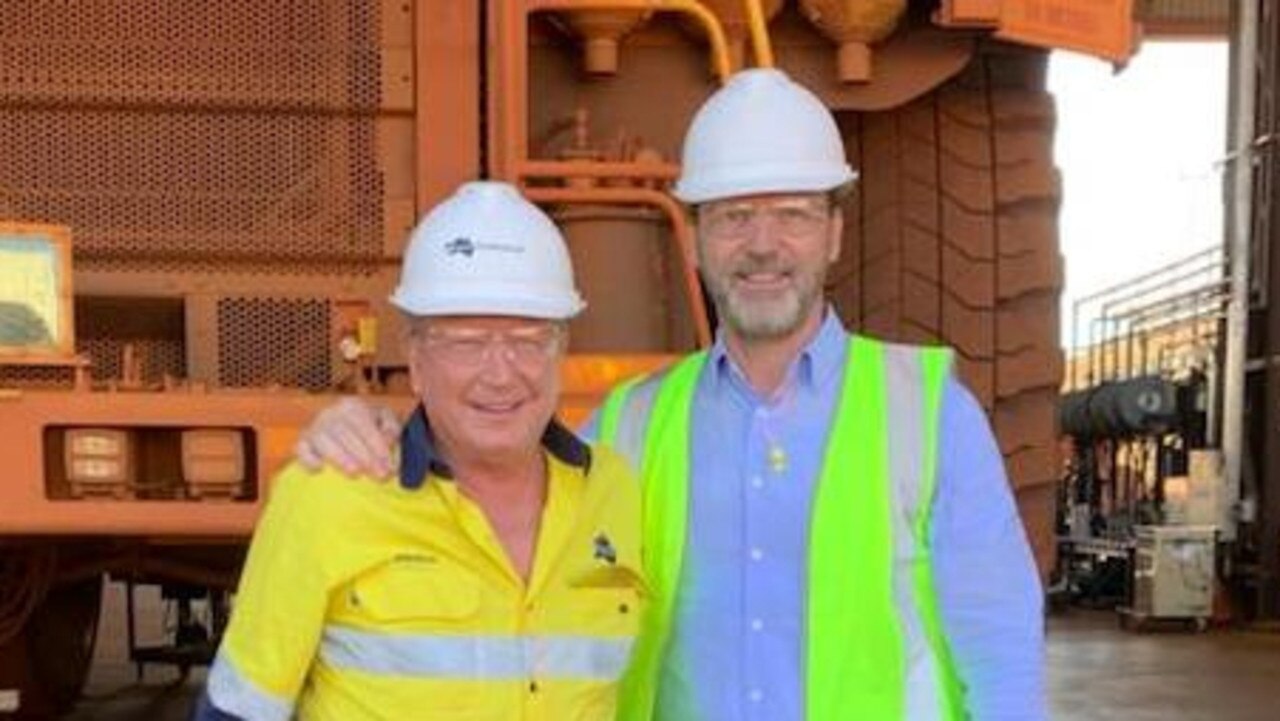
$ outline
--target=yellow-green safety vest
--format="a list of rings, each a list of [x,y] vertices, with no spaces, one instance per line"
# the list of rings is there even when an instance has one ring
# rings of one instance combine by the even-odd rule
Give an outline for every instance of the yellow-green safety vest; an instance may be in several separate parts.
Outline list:
[[[939,409],[952,358],[949,349],[891,344],[855,335],[850,338],[841,396],[829,437],[812,512],[808,564],[806,666],[806,721],[847,721],[851,719],[964,718],[964,695],[942,630],[931,560],[930,521],[935,484]],[[663,372],[623,384],[607,397],[600,416],[600,440],[629,456],[640,469],[643,485],[644,566],[654,594],[620,699],[620,721],[653,721],[660,671],[670,636],[688,524],[691,413],[696,385],[706,361],[706,352],[690,355]],[[909,661],[909,642],[925,649],[923,667]]]

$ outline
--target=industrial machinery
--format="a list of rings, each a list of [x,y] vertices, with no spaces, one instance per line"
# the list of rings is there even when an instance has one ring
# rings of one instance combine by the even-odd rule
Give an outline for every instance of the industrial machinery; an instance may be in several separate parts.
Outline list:
[[[1213,612],[1214,591],[1216,583],[1216,528],[1212,526],[1176,526],[1144,526],[1136,528],[1135,539],[1132,605],[1124,610],[1125,623],[1143,623],[1150,619],[1189,619],[1199,631],[1206,629]]]
[[[516,181],[565,228],[591,308],[574,326],[563,413],[580,420],[610,385],[708,341],[712,330],[691,261],[691,229],[685,212],[668,194],[683,131],[696,105],[736,66],[775,62],[819,93],[834,111],[861,179],[848,208],[844,251],[827,290],[850,326],[894,340],[947,342],[957,348],[960,373],[993,418],[1041,568],[1051,566],[1057,458],[1053,411],[1062,367],[1058,341],[1057,175],[1050,158],[1055,109],[1044,88],[1045,52],[1015,43],[1082,48],[1121,62],[1133,48],[1130,3],[924,1],[432,0],[84,0],[73,2],[0,3],[0,219],[0,312],[0,703],[37,715],[72,703],[86,677],[105,577],[162,586],[179,613],[170,645],[132,650],[134,660],[188,666],[208,658],[273,471],[288,459],[299,428],[338,392],[380,394],[402,406],[408,402],[396,317],[385,302],[413,219],[464,180],[484,176]],[[1067,14],[1030,12],[1047,4],[1071,8]]]
[[[1191,620],[1202,630],[1213,613],[1218,581],[1216,560],[1218,542],[1234,540],[1238,518],[1223,474],[1222,451],[1214,445],[1218,415],[1212,395],[1217,383],[1227,296],[1226,265],[1221,247],[1212,247],[1076,302],[1074,323],[1088,320],[1088,342],[1075,338],[1060,413],[1060,427],[1070,446],[1059,509],[1060,549],[1058,587],[1078,603],[1119,609],[1125,622],[1170,619]]]

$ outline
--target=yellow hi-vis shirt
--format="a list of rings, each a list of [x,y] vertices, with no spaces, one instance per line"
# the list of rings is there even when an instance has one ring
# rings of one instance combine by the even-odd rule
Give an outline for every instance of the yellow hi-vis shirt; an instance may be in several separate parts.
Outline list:
[[[568,463],[547,441],[548,486],[530,579],[527,586],[514,570],[479,506],[463,496],[434,459],[420,488],[348,477],[331,468],[314,475],[294,465],[279,474],[251,545],[231,620],[208,680],[208,700],[221,712],[243,719],[331,719],[336,721],[437,719],[558,721],[614,719],[617,683],[626,668],[644,608],[645,586],[640,574],[640,504],[638,482],[625,462],[606,448],[590,447],[581,466]],[[559,442],[582,443],[557,426]]]

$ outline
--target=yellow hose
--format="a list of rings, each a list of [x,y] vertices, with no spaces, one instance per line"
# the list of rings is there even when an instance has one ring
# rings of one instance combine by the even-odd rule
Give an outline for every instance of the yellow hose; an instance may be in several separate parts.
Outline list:
[[[760,0],[743,0],[747,14],[754,56],[758,67],[767,68],[774,67],[775,63],[766,21]]]
[[[628,9],[673,12],[689,15],[704,27],[710,44],[715,73],[722,82],[726,81],[733,70],[726,36],[718,18],[697,0],[528,0],[526,10],[617,9]]]

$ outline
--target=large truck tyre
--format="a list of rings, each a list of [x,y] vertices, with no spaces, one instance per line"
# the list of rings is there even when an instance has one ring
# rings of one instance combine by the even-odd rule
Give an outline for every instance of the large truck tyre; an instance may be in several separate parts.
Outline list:
[[[34,680],[45,697],[58,713],[69,711],[81,696],[90,671],[95,648],[102,600],[103,578],[96,576],[90,579],[54,586],[48,592],[45,599],[28,623],[27,644]]]
[[[17,714],[9,717],[0,711],[0,718],[45,719],[71,709],[82,693],[92,662],[102,598],[103,578],[97,575],[75,580],[58,580],[58,554],[52,545],[31,545],[0,548],[0,689],[18,694],[7,698],[6,711],[12,711],[10,704],[18,702]]]
[[[1039,567],[1046,574],[1054,562],[1055,487],[1057,482],[1056,407],[1063,366],[1059,342],[1059,302],[1063,273],[1056,230],[1061,185],[1052,158],[1055,109],[1045,87],[1046,53],[996,44],[984,48],[963,72],[933,92],[892,111],[839,114],[848,149],[862,175],[849,205],[844,252],[828,283],[841,315],[865,332],[888,339],[915,343],[944,342],[956,348],[958,372],[992,418]]]

